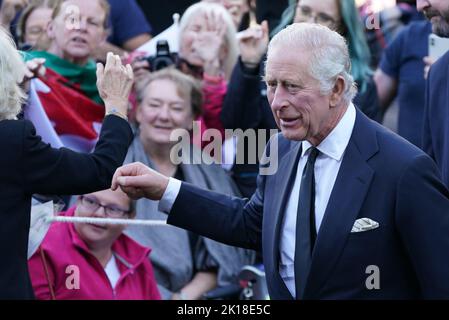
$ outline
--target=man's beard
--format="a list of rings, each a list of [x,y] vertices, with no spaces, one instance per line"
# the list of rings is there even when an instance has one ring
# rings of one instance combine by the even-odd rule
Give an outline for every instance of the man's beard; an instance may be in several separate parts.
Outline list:
[[[441,13],[439,11],[432,9],[427,9],[429,10],[424,10],[424,14],[426,18],[430,20],[432,24],[432,32],[441,37],[444,37],[449,38],[449,10]]]

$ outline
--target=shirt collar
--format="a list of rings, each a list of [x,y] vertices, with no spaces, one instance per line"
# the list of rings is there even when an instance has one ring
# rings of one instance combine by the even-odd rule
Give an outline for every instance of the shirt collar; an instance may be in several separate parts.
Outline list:
[[[351,137],[355,123],[356,115],[356,111],[354,105],[351,103],[348,107],[344,115],[337,125],[323,141],[316,147],[320,152],[333,159],[337,161],[341,160]],[[304,140],[302,143],[302,158],[305,154],[312,146],[308,141]]]

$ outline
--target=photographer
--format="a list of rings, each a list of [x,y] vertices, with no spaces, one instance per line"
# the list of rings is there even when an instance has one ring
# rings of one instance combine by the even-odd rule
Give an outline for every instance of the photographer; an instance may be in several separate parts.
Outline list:
[[[176,63],[178,68],[183,72],[201,80],[204,98],[204,113],[199,119],[201,123],[201,133],[210,128],[218,129],[224,137],[224,130],[220,118],[223,101],[227,91],[227,84],[234,66],[237,60],[238,52],[235,28],[232,18],[223,6],[214,3],[200,2],[189,7],[184,14],[180,22],[180,52],[179,59]],[[142,82],[152,67],[148,60],[137,59],[132,63],[136,78],[136,83]]]

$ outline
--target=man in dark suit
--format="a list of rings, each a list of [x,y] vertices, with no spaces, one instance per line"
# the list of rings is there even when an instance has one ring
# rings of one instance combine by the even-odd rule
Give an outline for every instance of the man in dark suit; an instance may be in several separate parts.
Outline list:
[[[312,24],[294,24],[276,35],[270,43],[266,67],[268,97],[273,113],[282,133],[271,139],[266,155],[270,162],[262,161],[257,190],[250,200],[233,198],[202,190],[194,186],[167,178],[139,164],[133,164],[118,169],[113,180],[113,188],[120,187],[133,198],[146,197],[160,200],[160,209],[169,212],[168,223],[188,229],[224,243],[262,251],[270,296],[274,299],[392,299],[449,298],[449,193],[440,180],[436,165],[426,154],[403,139],[364,116],[351,102],[356,92],[350,69],[348,50],[343,37],[325,27]],[[278,160],[278,170],[267,175],[266,165],[272,166]]]
[[[132,139],[132,132],[127,120],[128,97],[133,83],[132,70],[130,66],[124,67],[119,57],[110,54],[105,67],[99,67],[97,72],[98,88],[105,103],[106,115],[100,137],[93,154],[79,154],[67,149],[55,149],[41,140],[31,122],[16,120],[24,95],[18,84],[26,76],[32,75],[31,70],[37,71],[38,66],[36,62],[27,65],[31,69],[27,71],[20,55],[14,48],[10,37],[0,28],[0,93],[0,147],[1,153],[0,164],[0,251],[2,256],[0,266],[0,299],[32,299],[34,296],[28,272],[27,251],[30,220],[31,198],[33,194],[80,194],[103,190],[108,187],[115,169],[122,164]]]
[[[449,187],[449,99],[448,101],[449,87],[448,83],[449,77],[449,51],[435,63],[430,70],[426,88],[426,101],[424,113],[423,144],[423,150],[431,156],[436,162],[442,175],[443,182]],[[442,0],[435,0],[429,1],[417,0],[417,6],[418,10],[423,11],[426,17],[431,21],[433,32],[441,37],[449,37],[449,2]]]

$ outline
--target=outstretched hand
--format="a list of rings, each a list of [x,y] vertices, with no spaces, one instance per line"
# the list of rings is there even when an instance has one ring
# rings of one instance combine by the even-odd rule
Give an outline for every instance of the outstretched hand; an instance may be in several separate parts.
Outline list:
[[[112,180],[112,190],[116,191],[119,187],[132,199],[137,200],[142,198],[146,198],[152,200],[160,200],[162,197],[168,185],[169,178],[155,171],[141,163],[135,163],[129,164],[117,169]]]

